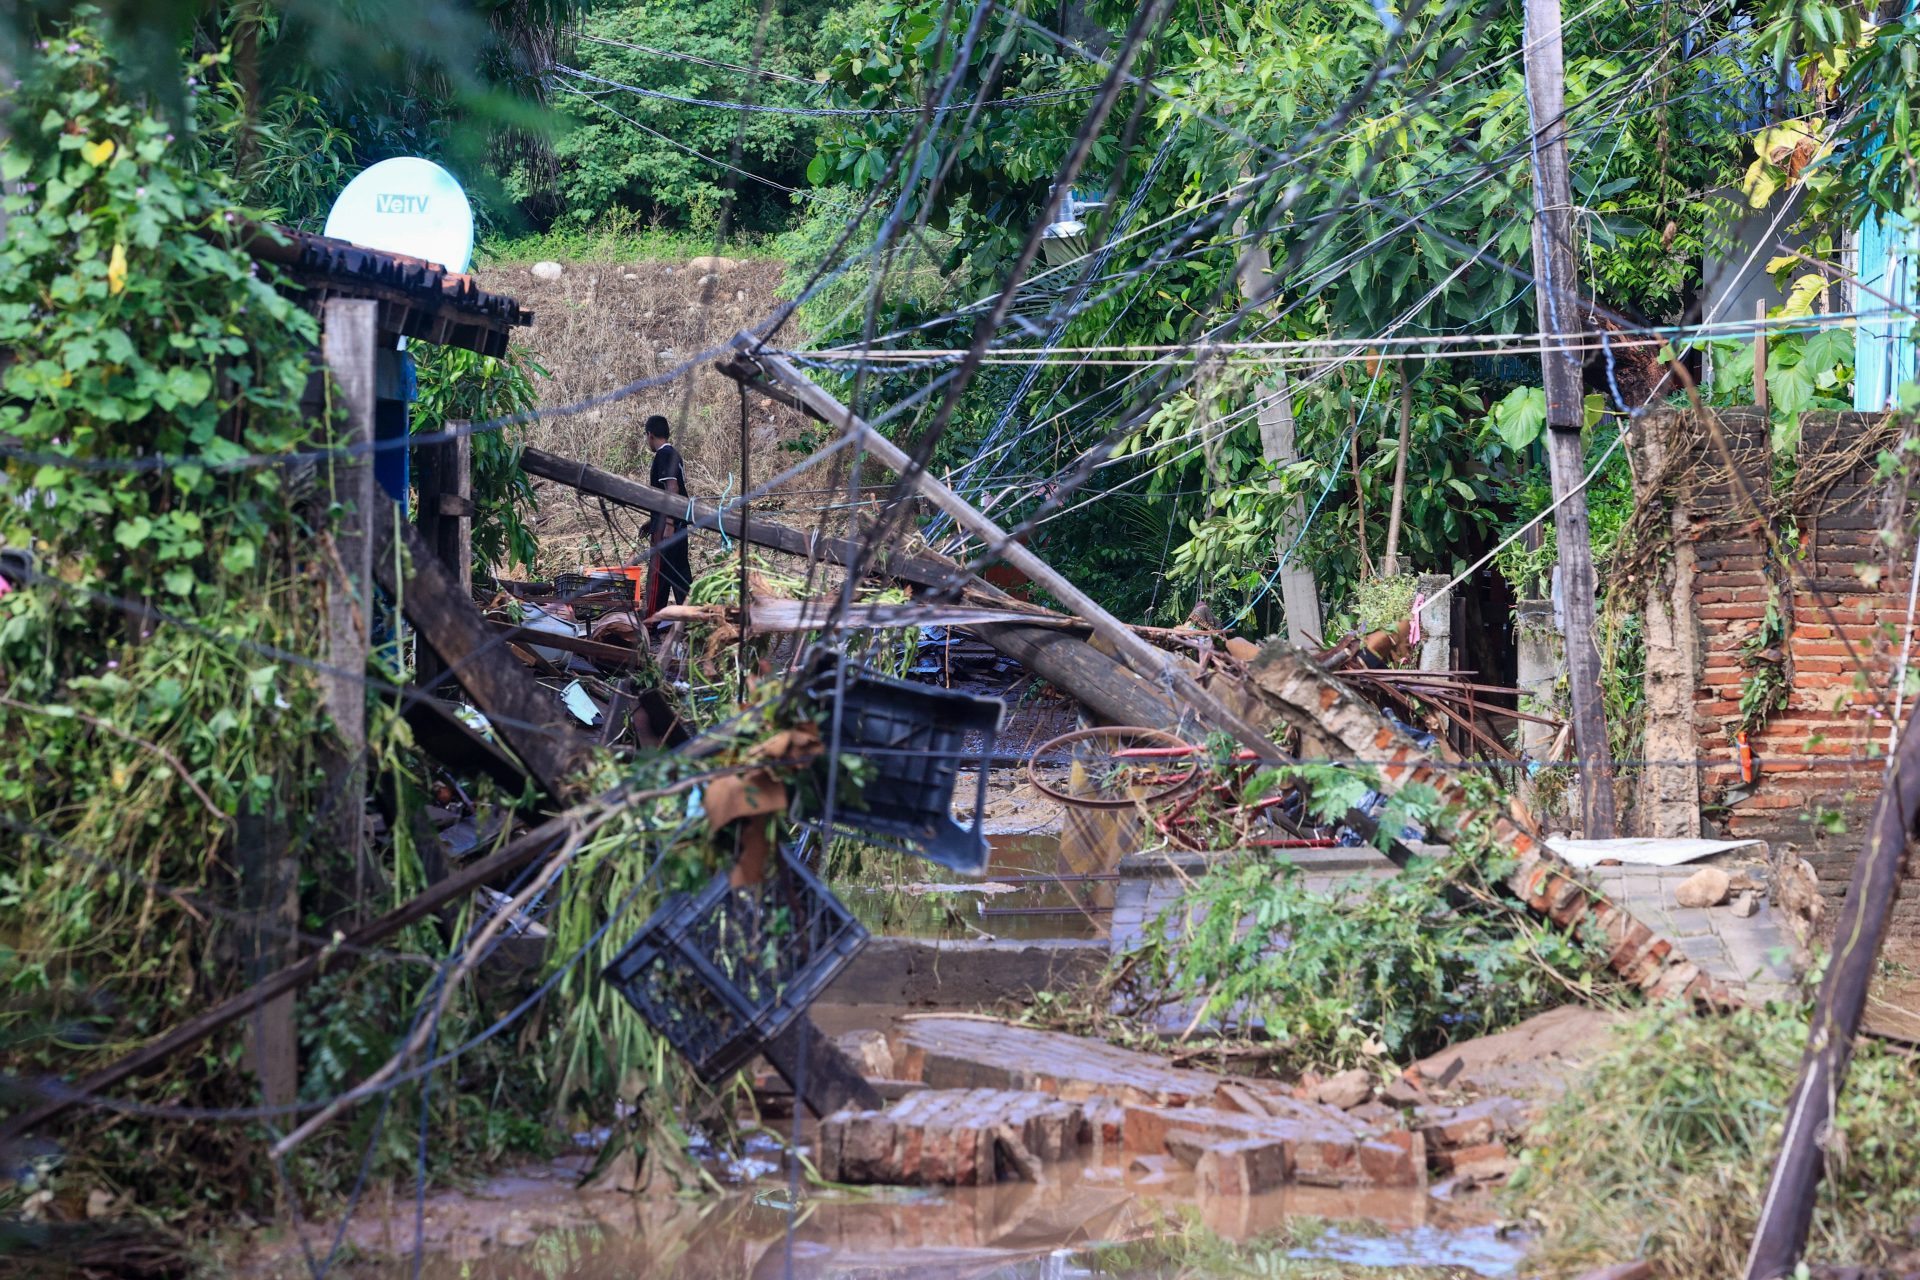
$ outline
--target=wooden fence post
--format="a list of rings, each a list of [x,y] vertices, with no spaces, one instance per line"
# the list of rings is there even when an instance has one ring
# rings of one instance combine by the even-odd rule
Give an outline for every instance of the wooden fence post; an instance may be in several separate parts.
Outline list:
[[[452,577],[461,594],[472,597],[471,527],[475,508],[472,498],[471,437],[462,433],[454,439],[420,449],[417,468],[418,506],[415,521],[424,541]],[[433,689],[444,678],[445,666],[431,646],[423,643],[415,648],[415,682],[425,689]],[[448,429],[465,429],[467,422],[449,422]]]
[[[323,354],[332,385],[332,403],[345,411],[336,447],[358,451],[334,457],[329,466],[334,517],[331,524],[331,562],[328,568],[326,662],[339,673],[322,676],[325,704],[334,725],[334,739],[323,755],[329,799],[323,810],[331,847],[343,853],[354,870],[356,904],[361,902],[366,779],[365,673],[371,644],[372,596],[372,541],[368,524],[376,510],[372,447],[375,437],[375,375],[378,303],[354,299],[331,299],[324,304]]]

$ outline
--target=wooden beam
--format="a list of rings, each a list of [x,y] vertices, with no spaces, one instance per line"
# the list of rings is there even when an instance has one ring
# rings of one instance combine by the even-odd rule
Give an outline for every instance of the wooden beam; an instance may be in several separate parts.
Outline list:
[[[491,778],[509,795],[520,795],[530,778],[520,764],[458,717],[451,705],[422,693],[422,697],[402,699],[402,713],[422,750],[453,771],[468,775],[483,774]]]
[[[875,1111],[886,1105],[874,1087],[863,1077],[848,1055],[803,1012],[780,1034],[764,1042],[761,1052],[819,1119],[850,1106]]]
[[[648,485],[542,450],[530,448],[523,451],[520,464],[527,473],[630,508],[687,521],[688,501]],[[756,517],[743,520],[737,510],[719,510],[706,503],[694,502],[690,528],[724,531],[727,535],[803,558],[817,557],[846,567],[857,560],[861,544],[848,539],[824,537]],[[883,554],[871,564],[874,573],[928,586],[950,586],[967,579],[961,569],[937,557],[897,553]]]
[[[325,481],[335,513],[328,531],[333,562],[326,578],[326,661],[338,674],[321,674],[322,695],[334,729],[333,741],[322,749],[322,765],[338,798],[329,811],[327,844],[345,856],[358,877],[363,855],[366,780],[365,673],[369,656],[373,607],[370,522],[374,519],[376,490],[371,449],[375,439],[376,306],[356,299],[332,299],[325,303],[322,345],[333,407],[342,412],[336,446],[359,451],[328,459]]]
[[[494,723],[495,731],[549,795],[563,799],[578,791],[573,775],[585,759],[589,743],[570,723],[556,699],[548,695],[506,649],[468,594],[464,595],[412,525],[398,518],[398,509],[389,502],[384,518],[376,522],[375,568],[382,587],[402,602],[405,615],[479,707]],[[395,538],[408,560],[404,570],[395,566]]]
[[[1745,1275],[1747,1280],[1779,1280],[1794,1273],[1805,1245],[1824,1168],[1824,1144],[1837,1097],[1842,1090],[1904,868],[1908,844],[1920,822],[1920,704],[1908,720],[1876,806],[1867,847],[1855,863],[1835,931],[1834,951],[1816,998],[1799,1075],[1787,1105],[1782,1143],[1764,1199]]]

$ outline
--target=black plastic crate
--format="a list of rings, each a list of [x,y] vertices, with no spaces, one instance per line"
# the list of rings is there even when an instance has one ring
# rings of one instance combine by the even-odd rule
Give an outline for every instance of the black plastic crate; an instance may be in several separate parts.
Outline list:
[[[860,756],[870,771],[863,785],[855,788],[843,773],[835,792],[834,826],[911,844],[922,857],[965,874],[980,874],[987,868],[988,850],[983,831],[987,770],[1005,709],[1001,700],[884,677],[862,669],[847,672],[841,698],[839,753]],[[811,699],[828,710],[822,732],[830,738],[835,679],[832,653],[817,656],[807,686]],[[963,765],[979,771],[974,823],[963,827],[951,813],[957,777]],[[831,746],[815,767],[815,782],[824,796],[831,762]]]
[[[702,1079],[712,1084],[745,1066],[766,1042],[793,1024],[867,941],[867,931],[821,881],[783,849],[770,858],[767,877],[761,884],[734,890],[724,870],[698,895],[675,894],[662,904],[637,935],[603,971],[603,976],[688,1060]]]

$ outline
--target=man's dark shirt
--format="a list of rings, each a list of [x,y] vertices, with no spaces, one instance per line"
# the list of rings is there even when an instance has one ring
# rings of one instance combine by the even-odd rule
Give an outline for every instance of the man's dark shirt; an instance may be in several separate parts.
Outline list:
[[[677,481],[680,495],[684,496],[687,492],[687,483],[683,463],[680,455],[672,444],[665,444],[652,455],[650,481],[653,486],[664,489],[669,480]],[[656,515],[652,523],[654,530],[662,532],[671,531],[663,522],[664,518]]]

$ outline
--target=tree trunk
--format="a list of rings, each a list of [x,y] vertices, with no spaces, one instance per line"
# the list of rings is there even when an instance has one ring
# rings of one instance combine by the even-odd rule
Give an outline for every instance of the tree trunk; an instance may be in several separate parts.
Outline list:
[[[1388,527],[1382,570],[1383,576],[1392,577],[1400,573],[1398,547],[1402,524],[1412,408],[1412,382],[1414,375],[1410,367],[1403,367],[1400,393],[1399,432]]]

